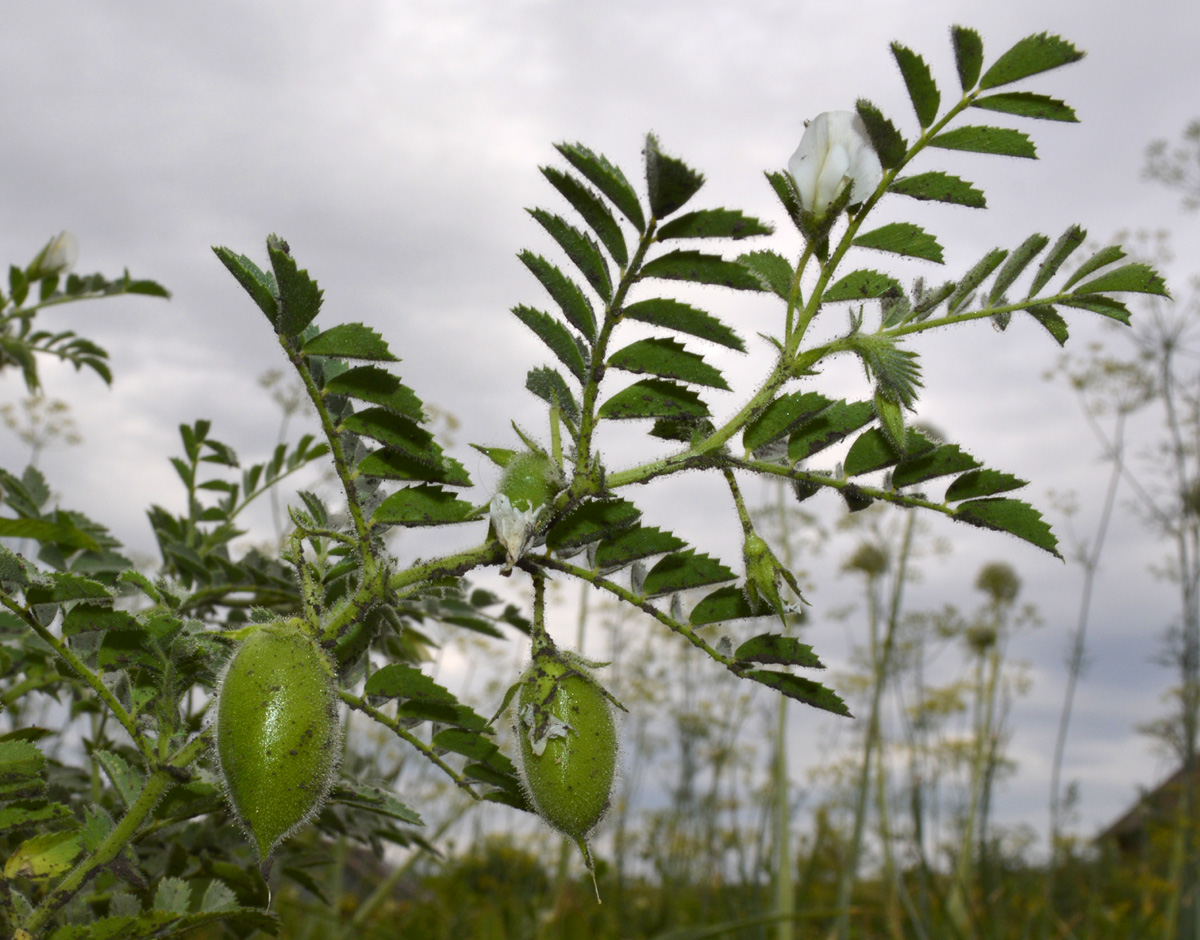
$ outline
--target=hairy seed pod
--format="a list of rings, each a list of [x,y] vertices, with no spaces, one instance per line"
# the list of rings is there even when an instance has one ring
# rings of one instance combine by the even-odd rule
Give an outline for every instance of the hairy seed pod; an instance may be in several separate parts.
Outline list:
[[[217,696],[215,726],[216,750],[226,795],[238,819],[257,846],[261,860],[267,860],[277,844],[300,828],[319,809],[336,775],[341,739],[334,665],[298,619],[264,625],[243,641],[226,668]]]
[[[517,729],[520,741],[521,764],[525,788],[539,815],[553,827],[578,841],[591,865],[586,839],[607,810],[616,773],[618,742],[612,708],[606,693],[577,658],[550,648],[536,653],[519,691]]]

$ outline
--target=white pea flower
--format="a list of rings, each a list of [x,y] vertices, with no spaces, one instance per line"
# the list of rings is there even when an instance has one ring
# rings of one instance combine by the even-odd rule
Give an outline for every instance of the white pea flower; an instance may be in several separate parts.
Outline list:
[[[870,140],[865,124],[858,114],[846,110],[821,113],[808,124],[797,149],[788,162],[789,173],[796,185],[803,208],[818,218],[822,217],[832,202],[851,186],[849,204],[861,202],[873,192],[882,178],[882,167]]]
[[[66,272],[72,268],[78,258],[78,245],[75,236],[70,232],[64,230],[48,242],[38,254],[30,266],[31,271],[43,276]]]
[[[506,549],[506,564],[501,573],[507,574],[520,559],[525,552],[537,528],[537,524],[544,507],[531,508],[527,510],[518,510],[505,494],[499,493],[492,498],[490,510],[490,518],[496,537]]]

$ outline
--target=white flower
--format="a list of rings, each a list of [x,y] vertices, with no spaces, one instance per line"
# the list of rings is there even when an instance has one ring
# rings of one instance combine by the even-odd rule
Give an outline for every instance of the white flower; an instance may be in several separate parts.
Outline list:
[[[797,149],[788,162],[789,173],[796,185],[803,208],[820,218],[847,186],[851,187],[850,204],[861,202],[873,192],[882,178],[882,168],[861,117],[854,112],[835,111],[821,113],[808,124]]]
[[[507,574],[522,556],[536,530],[538,521],[544,507],[540,507],[523,510],[516,509],[507,496],[499,492],[491,499],[490,518],[496,537],[506,549],[506,564],[501,573]]]
[[[75,263],[78,256],[78,245],[74,235],[70,232],[65,230],[50,240],[35,258],[30,267],[34,271],[43,276],[67,272]]]

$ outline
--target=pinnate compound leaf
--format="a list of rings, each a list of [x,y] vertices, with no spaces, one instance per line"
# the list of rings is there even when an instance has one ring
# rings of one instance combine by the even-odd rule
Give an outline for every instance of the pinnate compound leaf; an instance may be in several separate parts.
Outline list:
[[[1076,290],[1080,293],[1134,292],[1169,297],[1164,280],[1151,266],[1140,263],[1130,263],[1110,270],[1083,284]]]
[[[1006,498],[985,498],[966,502],[959,506],[954,518],[972,525],[1010,533],[1061,558],[1057,548],[1057,540],[1039,512],[1029,505],[1018,500]]]
[[[927,64],[920,55],[897,42],[892,42],[891,49],[894,57],[900,69],[921,127],[925,128],[931,125],[936,118],[940,102],[940,94]]]
[[[826,687],[811,680],[784,672],[772,670],[751,670],[743,674],[744,678],[750,679],[772,688],[790,698],[823,710],[847,717],[853,717],[842,699]]]
[[[1060,236],[1043,259],[1031,283],[1028,297],[1032,297],[1046,285],[1067,259],[1086,239],[1086,231],[1074,224]]]
[[[599,408],[599,417],[609,419],[674,418],[703,418],[709,415],[708,408],[691,389],[670,381],[655,379],[648,379],[636,383],[612,396]]]
[[[1082,59],[1085,53],[1076,49],[1073,45],[1060,37],[1046,33],[1025,37],[1002,55],[987,69],[979,83],[983,90],[1011,83],[1026,77],[1060,67]]]
[[[317,315],[321,308],[323,292],[305,270],[299,270],[284,241],[273,234],[267,241],[268,253],[278,288],[278,316],[276,327],[279,333],[286,336],[295,336],[301,333]]]
[[[891,183],[889,191],[924,201],[936,201],[976,208],[986,208],[986,199],[984,194],[971,183],[950,174],[938,170],[900,178]]]
[[[702,310],[678,301],[662,298],[655,298],[634,303],[622,309],[622,317],[692,335],[741,352],[745,351],[744,343],[736,333],[716,318]]]
[[[988,300],[989,304],[995,304],[1049,242],[1049,237],[1039,234],[1034,234],[1028,238],[1016,249],[1010,253],[1006,261],[999,271],[991,289]]]
[[[278,329],[278,313],[277,288],[273,276],[264,272],[252,261],[244,255],[236,253],[225,247],[213,246],[213,251],[268,319],[274,329]]]
[[[652,215],[660,220],[675,212],[690,200],[704,183],[704,176],[678,159],[662,154],[656,135],[648,134],[644,150],[646,175],[649,199]]]
[[[853,402],[837,401],[808,420],[804,421],[789,439],[788,456],[793,463],[812,456],[824,449],[837,443],[864,426],[876,417],[873,400]]]
[[[666,555],[649,570],[643,583],[643,593],[650,597],[735,579],[736,575],[717,560],[690,550]]]
[[[554,551],[571,551],[597,541],[614,537],[618,533],[635,525],[641,513],[633,503],[617,499],[589,501],[575,508],[551,527],[546,536],[547,546]]]
[[[372,514],[371,525],[391,525],[416,526],[449,524],[464,521],[472,512],[474,506],[439,487],[432,485],[417,485],[401,489],[387,497]]]
[[[528,210],[530,214],[560,246],[572,262],[580,271],[598,295],[606,301],[612,297],[612,286],[606,262],[597,244],[588,236],[558,216],[537,208]]]
[[[876,106],[866,99],[858,99],[856,106],[857,112],[865,124],[869,137],[884,170],[900,165],[907,153],[908,146],[904,138],[892,123]]]
[[[852,242],[855,246],[867,248],[943,263],[943,249],[935,238],[916,225],[909,223],[891,223],[857,237]]]
[[[758,277],[740,263],[724,259],[719,256],[688,250],[675,250],[652,260],[643,265],[638,279],[658,278],[721,286],[739,290],[760,291],[765,290]]]
[[[534,332],[567,368],[581,383],[587,380],[587,364],[576,340],[567,328],[555,318],[539,310],[522,305],[518,305],[512,308],[512,313]]]
[[[734,659],[740,662],[768,664],[793,665],[821,669],[826,668],[813,651],[811,646],[801,643],[797,639],[779,634],[766,633],[754,637],[741,644],[734,653]]]
[[[888,275],[869,269],[861,269],[850,272],[825,291],[822,297],[822,302],[859,301],[887,296],[897,297],[904,293],[898,281]]]
[[[1046,96],[1027,92],[1006,92],[975,99],[970,105],[977,108],[1037,119],[1065,122],[1079,122],[1073,109],[1060,100]]]
[[[556,267],[541,257],[527,250],[521,252],[518,257],[539,281],[559,306],[565,317],[579,332],[593,342],[596,337],[596,323],[593,309],[582,289]]]
[[[754,418],[747,425],[743,433],[743,448],[752,452],[788,434],[794,429],[833,404],[831,400],[816,392],[797,392],[775,398]]]
[[[736,585],[727,585],[708,594],[693,608],[689,616],[689,623],[693,626],[702,626],[713,623],[775,615],[768,605],[760,605],[760,609],[756,611],[750,604],[743,588]]]
[[[963,92],[968,92],[973,89],[980,76],[983,59],[983,46],[981,37],[975,30],[955,25],[950,29],[957,70]]]
[[[580,416],[580,408],[564,377],[557,371],[549,367],[537,367],[528,372],[526,382],[526,389],[551,406],[558,406],[561,412],[569,422],[578,423]]]
[[[1013,129],[971,125],[956,128],[939,134],[930,141],[930,146],[944,149],[1036,159],[1036,148],[1028,136]]]
[[[763,250],[740,255],[736,260],[759,278],[765,288],[786,301],[789,297],[794,270],[792,263],[775,251]]]
[[[603,156],[595,153],[580,143],[571,144],[562,143],[554,145],[561,155],[620,210],[639,232],[645,232],[646,224],[636,192],[620,169]]]
[[[654,527],[637,526],[622,531],[605,540],[597,549],[595,559],[596,566],[602,571],[612,571],[623,567],[635,561],[655,555],[673,552],[684,547],[685,542],[671,533],[661,531]]]
[[[1028,482],[1010,474],[984,468],[973,469],[961,475],[948,488],[945,495],[945,502],[953,502],[993,495],[1024,487]]]
[[[419,423],[424,422],[425,417],[420,399],[395,376],[379,367],[367,365],[348,369],[327,380],[323,390],[326,394],[341,395],[380,406]]]
[[[749,237],[773,234],[773,227],[755,218],[744,215],[740,210],[710,209],[694,211],[677,217],[661,226],[657,234],[659,240],[686,238],[727,238],[737,240]]]
[[[607,366],[629,372],[655,375],[661,377],[726,390],[730,388],[719,370],[710,365],[698,355],[688,352],[682,344],[668,338],[652,338],[638,341],[611,354]]]
[[[621,229],[608,207],[599,196],[572,176],[551,167],[542,167],[541,172],[560,194],[571,204],[597,236],[617,264],[622,268],[628,264],[628,251]]]
[[[851,349],[858,355],[870,377],[887,397],[909,408],[914,404],[921,386],[919,357],[915,352],[901,347],[893,337],[878,333],[872,334],[860,333],[849,339]]]
[[[979,464],[975,458],[960,449],[958,445],[940,445],[931,449],[908,455],[896,467],[892,474],[892,486],[898,489],[922,483],[928,480],[977,468]]]
[[[319,334],[306,342],[300,351],[303,356],[322,356],[341,359],[371,361],[399,361],[390,352],[386,343],[376,331],[360,323],[348,323],[335,326]]]

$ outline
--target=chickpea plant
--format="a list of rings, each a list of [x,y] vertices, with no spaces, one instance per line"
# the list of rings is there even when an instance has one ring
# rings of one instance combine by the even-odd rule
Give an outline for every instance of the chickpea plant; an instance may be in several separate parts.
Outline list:
[[[795,670],[822,667],[814,651],[777,627],[801,593],[747,513],[739,482],[753,475],[787,480],[799,500],[830,489],[854,512],[876,501],[1014,535],[1056,556],[1056,539],[1036,509],[1012,494],[1026,483],[910,426],[921,388],[920,336],[972,320],[1006,329],[1014,317],[1031,318],[1060,345],[1077,310],[1128,323],[1123,293],[1167,294],[1159,274],[1108,246],[1059,274],[1086,239],[1081,227],[992,250],[967,271],[936,286],[906,286],[878,266],[894,255],[943,262],[938,238],[913,223],[867,224],[880,201],[914,199],[984,209],[985,195],[970,182],[920,163],[945,150],[1034,158],[1035,146],[1025,131],[971,121],[999,111],[1008,120],[1076,121],[1068,104],[1012,85],[1083,57],[1058,36],[1029,35],[985,67],[981,38],[972,29],[951,30],[961,94],[944,101],[924,58],[899,43],[890,47],[916,112],[909,136],[869,101],[813,117],[786,169],[765,174],[792,227],[765,244],[772,227],[739,211],[696,204],[705,177],[646,137],[643,193],[618,166],[581,144],[558,144],[559,163],[541,170],[570,213],[531,210],[566,262],[523,251],[518,257],[549,296],[545,310],[521,304],[511,311],[549,352],[524,384],[547,405],[545,427],[477,447],[497,465],[498,492],[481,501],[464,466],[438,446],[418,395],[399,378],[390,346],[371,326],[328,319],[321,290],[279,236],[267,238],[265,266],[224,246],[214,250],[271,328],[314,408],[321,432],[278,447],[266,461],[245,466],[204,420],[181,426],[182,455],[170,458],[186,492],[183,510],[148,509],[162,561],[150,574],[133,566],[104,526],[55,504],[39,471],[0,472],[5,515],[0,521],[0,667],[8,730],[0,739],[0,833],[5,851],[0,915],[15,938],[164,937],[218,920],[241,932],[276,929],[265,878],[286,877],[313,888],[306,872],[323,833],[381,846],[416,840],[421,818],[396,794],[340,764],[342,714],[354,709],[400,739],[473,797],[536,813],[577,842],[591,868],[590,836],[609,804],[619,748],[615,706],[598,665],[555,646],[545,604],[547,580],[577,580],[648,615],[716,666],[822,710],[848,714],[838,694]],[[71,333],[35,329],[35,320],[57,303],[116,293],[166,294],[154,282],[66,276],[74,247],[64,235],[11,275],[0,311],[0,366],[17,365],[36,389],[38,358],[53,355],[108,377],[105,351]],[[687,341],[693,338],[744,353],[744,339],[717,314],[671,296],[679,282],[773,295],[779,310],[771,364],[730,417],[717,417],[705,397],[730,385]],[[420,669],[432,621],[497,635],[504,624],[530,635],[532,664],[500,702],[466,704]],[[635,485],[691,469],[719,474],[743,528],[744,558],[726,563],[643,521]],[[256,498],[314,460],[332,465],[342,489],[335,505],[301,491],[280,553],[232,551],[242,511]],[[389,539],[419,540],[422,528],[452,525],[479,533],[474,546],[401,567],[388,549]],[[605,422],[645,423],[656,456],[636,466],[611,466],[596,440]],[[864,396],[841,400],[818,391],[823,364],[848,355],[863,364]],[[46,747],[54,733],[31,723],[33,690],[53,695],[84,747]],[[532,585],[532,618],[467,580],[489,566]],[[500,719],[516,728],[517,754],[504,754],[492,737]],[[847,324],[830,339],[813,339],[817,319]],[[736,640],[716,643],[706,628],[718,624]]]

